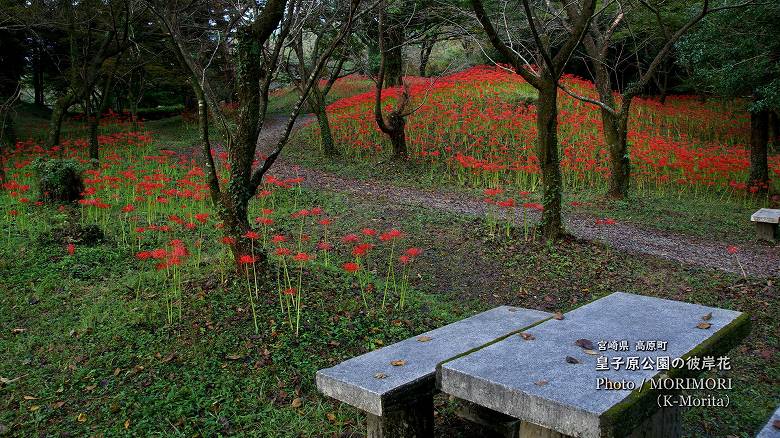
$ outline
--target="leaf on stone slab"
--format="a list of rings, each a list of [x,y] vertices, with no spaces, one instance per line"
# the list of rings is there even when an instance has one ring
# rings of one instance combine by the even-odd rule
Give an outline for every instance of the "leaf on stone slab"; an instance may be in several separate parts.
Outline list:
[[[374,378],[379,379],[383,379],[387,377],[386,374],[382,373],[383,372],[379,372],[374,375]]]
[[[712,313],[710,312],[703,316],[702,315],[702,320],[707,321],[709,321],[712,317]]]
[[[291,407],[295,409],[299,408],[302,406],[303,402],[301,398],[295,398],[291,403]]]
[[[584,339],[579,339],[575,341],[575,344],[583,349],[588,350],[594,350],[594,345],[592,341],[587,339],[582,338]]]
[[[525,332],[522,332],[518,334],[522,339],[527,341],[536,339],[535,338],[535,336],[529,333]]]
[[[555,312],[553,318],[557,320],[563,320],[564,318],[564,317],[563,313],[559,312]]]
[[[696,327],[700,329],[709,329],[712,325],[711,323],[705,322],[701,322],[697,324]]]
[[[400,359],[399,360],[395,360],[390,362],[391,365],[394,366],[398,367],[403,366],[406,364],[406,360]]]
[[[417,337],[417,341],[420,342],[428,342],[433,339],[429,336],[426,336],[425,335]]]
[[[548,384],[549,382],[547,380],[543,379],[538,381],[537,382],[536,380],[535,385],[539,386],[543,386]]]
[[[780,420],[774,420],[773,423],[773,427],[776,429],[780,430]]]
[[[566,362],[572,364],[577,364],[581,363],[579,360],[571,356],[567,356],[566,358]]]
[[[598,352],[594,350],[590,349],[585,349],[583,350],[586,354],[591,355],[598,355]]]

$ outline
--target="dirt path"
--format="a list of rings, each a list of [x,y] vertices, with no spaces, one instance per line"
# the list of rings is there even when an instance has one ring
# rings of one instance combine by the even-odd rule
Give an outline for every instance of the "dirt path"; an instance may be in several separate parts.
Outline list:
[[[727,253],[728,242],[704,239],[621,223],[609,225],[596,225],[594,216],[576,214],[565,217],[567,230],[579,239],[600,241],[620,250],[635,253],[647,254],[683,263],[712,268],[739,274],[741,270],[737,258],[748,275],[760,277],[780,277],[780,248],[756,244],[740,245],[737,256]],[[486,216],[488,206],[484,201],[465,194],[432,189],[428,190],[394,186],[378,181],[352,179],[314,169],[302,168],[280,158],[271,170],[271,174],[281,178],[304,177],[303,185],[307,187],[344,193],[364,198],[381,199],[397,204],[422,206],[431,209],[472,216]],[[260,149],[263,153],[273,144],[280,134],[286,119],[280,117],[268,119],[259,142]],[[538,220],[539,213],[527,209],[526,214],[533,220]],[[296,125],[304,124],[312,119],[311,115],[300,118]],[[522,214],[516,209],[515,214]]]

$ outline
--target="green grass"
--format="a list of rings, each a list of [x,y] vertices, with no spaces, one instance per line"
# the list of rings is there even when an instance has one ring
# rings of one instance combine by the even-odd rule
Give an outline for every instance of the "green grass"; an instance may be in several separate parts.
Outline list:
[[[364,311],[357,284],[337,267],[325,267],[321,258],[304,270],[304,308],[301,335],[294,337],[277,302],[274,263],[262,284],[258,306],[259,334],[254,334],[243,275],[232,275],[214,227],[205,228],[201,264],[190,258],[185,267],[181,320],[166,324],[165,287],[152,266],[133,257],[138,248],[124,243],[117,228],[127,220],[114,209],[98,222],[108,234],[103,242],[80,241],[68,232],[83,220],[78,209],[62,211],[50,206],[18,205],[0,193],[0,378],[0,423],[14,435],[127,436],[353,436],[365,433],[361,412],[317,394],[314,382],[315,370],[501,304],[563,311],[618,290],[687,301],[748,312],[753,320],[753,334],[732,353],[734,371],[724,374],[735,380],[729,409],[695,408],[685,415],[685,434],[692,436],[751,436],[780,402],[776,387],[780,378],[776,280],[745,279],[720,272],[689,267],[649,257],[625,254],[597,244],[568,240],[555,245],[491,236],[482,220],[317,190],[286,190],[273,195],[280,219],[302,207],[321,206],[333,220],[332,237],[370,227],[382,230],[399,226],[406,234],[403,246],[420,246],[425,253],[413,264],[412,291],[408,308]],[[160,148],[186,151],[196,139],[174,119],[149,124],[157,133],[149,154]],[[436,400],[438,436],[479,436],[453,414],[453,404],[441,396]],[[372,281],[381,289],[386,253],[379,250],[370,267]],[[297,221],[279,219],[273,231],[295,235]],[[156,247],[179,234],[150,236],[143,248]],[[13,222],[5,213],[10,205],[25,211]],[[75,239],[76,251],[68,256],[64,243]],[[118,167],[149,165],[141,159]],[[339,262],[349,257],[340,249]]]

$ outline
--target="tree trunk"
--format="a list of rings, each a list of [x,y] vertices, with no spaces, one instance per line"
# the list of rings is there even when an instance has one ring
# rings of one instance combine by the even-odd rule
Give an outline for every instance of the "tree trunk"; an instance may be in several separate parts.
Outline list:
[[[769,114],[769,127],[771,131],[770,139],[776,151],[780,145],[780,117],[777,111],[771,111]]]
[[[16,134],[13,117],[7,113],[5,114],[0,114],[0,184],[5,183],[4,158],[4,151],[6,147],[13,148],[16,142]]]
[[[46,145],[50,148],[59,145],[60,141],[62,123],[66,112],[72,104],[75,97],[72,92],[69,92],[57,99],[53,107],[47,135],[47,140]]]
[[[97,168],[99,164],[99,153],[98,128],[99,120],[97,114],[94,114],[91,95],[86,97],[85,104],[85,111],[88,122],[89,134],[89,142],[88,147],[89,157],[93,168]]]
[[[388,116],[388,125],[390,129],[389,137],[390,137],[393,153],[392,158],[398,160],[404,160],[408,158],[405,133],[405,118],[394,112]]]
[[[756,112],[750,112],[751,133],[750,140],[750,166],[748,184],[751,190],[755,187],[759,193],[765,193],[768,189],[768,172],[767,153],[769,117],[769,113],[766,109]]]
[[[419,74],[422,78],[427,76],[427,65],[429,61],[432,50],[436,41],[435,37],[424,39],[423,43],[421,47],[420,52]]]
[[[32,66],[33,68],[33,77],[34,99],[34,104],[38,106],[44,106],[43,73],[42,50],[39,43],[36,43],[32,53],[34,53]]]
[[[602,109],[602,117],[604,134],[608,149],[610,164],[610,175],[607,196],[612,198],[619,199],[625,198],[629,195],[630,181],[630,160],[627,139],[627,125],[631,101],[631,98],[625,98],[620,109],[620,113],[616,115]]]
[[[333,139],[332,132],[327,113],[325,107],[326,107],[324,97],[319,89],[319,85],[315,85],[312,89],[309,101],[310,106],[316,117],[320,131],[320,142],[323,153],[327,156],[336,156],[340,154],[336,147]]]
[[[404,33],[403,28],[404,24],[393,14],[389,14],[388,18],[389,24],[385,30],[385,39],[384,44],[386,55],[385,74],[384,83],[386,88],[402,85],[403,65],[403,55],[402,50],[404,42]]]
[[[562,190],[562,181],[559,160],[557,136],[558,113],[557,108],[557,88],[554,81],[543,77],[539,92],[539,97],[537,105],[537,125],[538,135],[537,144],[537,153],[542,171],[543,203],[544,209],[542,214],[541,227],[542,235],[549,240],[559,239],[564,233],[561,212]]]

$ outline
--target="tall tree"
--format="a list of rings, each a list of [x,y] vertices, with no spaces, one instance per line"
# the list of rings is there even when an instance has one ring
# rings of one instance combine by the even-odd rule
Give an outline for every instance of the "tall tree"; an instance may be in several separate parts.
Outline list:
[[[234,40],[233,57],[236,73],[236,102],[238,107],[235,125],[231,124],[222,111],[208,75],[208,52],[193,48],[192,40],[185,37],[188,16],[187,11],[212,6],[208,2],[180,5],[174,2],[160,2],[152,6],[182,67],[187,73],[198,100],[199,125],[209,187],[212,200],[224,225],[224,232],[232,238],[231,248],[236,262],[250,251],[250,241],[244,236],[250,228],[248,220],[248,207],[264,177],[281,153],[288,140],[296,119],[321,71],[337,47],[350,32],[360,4],[359,0],[350,0],[348,11],[343,17],[338,31],[313,65],[305,86],[288,119],[281,136],[268,156],[257,166],[253,166],[260,134],[266,118],[271,84],[277,77],[283,50],[294,34],[301,31],[307,4],[300,0],[269,0],[263,4],[255,4],[251,7],[237,7],[230,2],[218,11],[231,17],[226,27],[207,32],[206,40],[212,42],[228,35]],[[225,143],[229,176],[225,187],[219,182],[209,139],[208,122],[209,113],[214,115]]]
[[[780,5],[776,2],[760,2],[745,8],[733,9],[708,17],[696,30],[681,41],[679,49],[681,63],[689,68],[692,74],[691,81],[702,90],[728,97],[750,96],[750,168],[747,183],[751,191],[765,193],[768,188],[769,174],[767,162],[770,114],[780,111],[780,41],[777,37],[780,33]]]
[[[509,39],[506,43],[495,27],[481,0],[470,0],[471,5],[491,44],[513,67],[514,71],[538,91],[537,114],[537,138],[536,151],[542,171],[543,201],[544,209],[541,222],[541,232],[546,239],[555,240],[565,233],[562,218],[561,206],[562,200],[562,184],[557,136],[558,126],[557,89],[565,68],[588,28],[595,11],[596,0],[583,0],[579,2],[559,1],[540,1],[522,0],[523,13],[531,39],[524,42],[524,36],[519,24],[514,22],[515,29],[510,29],[508,24],[504,30]],[[504,10],[501,17],[503,23],[513,23]]]

